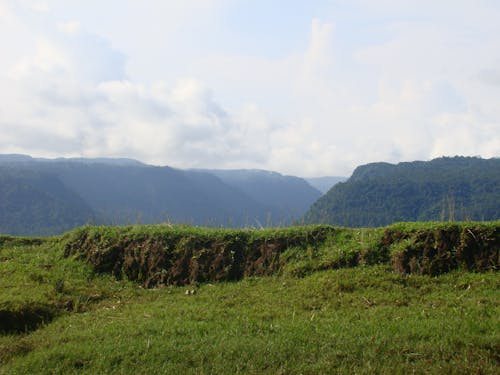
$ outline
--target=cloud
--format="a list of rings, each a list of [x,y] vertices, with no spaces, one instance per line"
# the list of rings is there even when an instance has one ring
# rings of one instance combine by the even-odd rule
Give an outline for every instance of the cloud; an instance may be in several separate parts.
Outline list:
[[[500,69],[490,68],[489,69],[485,69],[481,70],[478,74],[478,79],[483,83],[487,85],[491,85],[500,88]]]
[[[329,23],[325,23],[318,19],[313,19],[311,23],[310,42],[304,57],[304,69],[306,77],[316,79],[318,75],[327,73],[326,70],[331,69],[333,61],[331,51],[333,25]]]
[[[358,164],[382,160],[394,162],[459,154],[498,156],[500,152],[497,68],[500,54],[493,38],[478,39],[467,29],[462,30],[452,23],[405,19],[411,12],[391,7],[391,21],[368,22],[362,6],[348,15],[367,29],[355,29],[336,13],[309,20],[309,28],[303,31],[305,43],[283,54],[244,54],[237,50],[224,48],[224,39],[217,49],[208,50],[196,42],[213,19],[223,21],[215,10],[224,8],[224,1],[203,2],[203,9],[210,15],[203,21],[203,11],[192,1],[186,7],[155,2],[154,11],[133,2],[116,10],[119,25],[124,22],[127,9],[139,14],[135,19],[139,37],[126,45],[136,32],[132,29],[122,35],[123,25],[116,29],[96,26],[91,18],[81,19],[73,14],[57,17],[61,2],[51,1],[45,11],[32,18],[5,3],[0,3],[0,41],[8,47],[9,54],[0,63],[0,152],[21,152],[41,156],[105,156],[134,157],[146,162],[178,167],[263,168],[304,176],[336,174],[348,175]],[[159,20],[164,16],[178,18],[164,27]],[[23,41],[12,41],[4,35],[19,35]],[[491,31],[491,21],[480,29]],[[79,4],[78,11],[92,9]],[[468,18],[467,27],[476,24]]]
[[[13,87],[11,92],[1,91],[0,148],[5,152],[23,152],[45,156],[77,155],[90,156],[118,156],[135,157],[148,162],[185,167],[260,167],[267,165],[272,154],[271,134],[276,126],[257,105],[247,104],[230,114],[215,99],[211,90],[194,78],[181,79],[173,87],[159,81],[149,85],[135,83],[127,78],[124,71],[125,57],[111,47],[109,42],[82,29],[79,23],[72,21],[62,24],[38,39],[34,53],[18,62],[2,80],[3,87]]]
[[[171,88],[159,81],[151,85],[143,85],[132,82],[126,78],[116,80],[115,74],[107,74],[108,68],[93,66],[84,70],[76,57],[91,51],[86,59],[101,59],[116,53],[101,47],[107,45],[93,36],[82,36],[88,41],[92,41],[97,48],[90,48],[75,52],[72,48],[64,48],[65,44],[44,40],[40,42],[34,55],[18,64],[9,76],[3,78],[3,86],[14,88],[7,94],[4,90],[1,97],[0,148],[5,152],[23,152],[45,156],[77,155],[90,156],[118,156],[135,157],[148,162],[185,167],[195,167],[256,166],[266,162],[265,156],[270,150],[264,147],[269,125],[257,108],[246,108],[231,117],[215,100],[211,91],[193,78],[181,80]],[[124,66],[119,60],[111,64],[118,72]],[[256,123],[261,128],[256,137],[253,127]]]
[[[20,0],[19,3],[24,7],[34,12],[44,14],[49,12],[50,11],[50,7],[47,1],[41,0]]]
[[[80,22],[75,20],[76,21],[70,21],[58,24],[57,29],[62,32],[69,34],[75,34],[81,31],[81,26]]]

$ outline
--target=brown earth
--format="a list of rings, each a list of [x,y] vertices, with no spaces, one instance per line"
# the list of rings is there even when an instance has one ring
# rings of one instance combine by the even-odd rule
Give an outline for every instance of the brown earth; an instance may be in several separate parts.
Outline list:
[[[340,229],[329,226],[316,226],[297,230],[278,230],[257,235],[245,230],[235,230],[222,232],[170,231],[155,231],[148,233],[133,233],[123,229],[109,230],[89,227],[74,232],[65,245],[65,256],[74,256],[91,264],[97,272],[109,272],[116,276],[139,282],[145,287],[154,287],[166,285],[186,285],[195,283],[238,280],[246,276],[267,276],[279,272],[285,264],[281,254],[290,247],[317,248],[323,246],[327,237]],[[418,229],[392,226],[385,229],[378,242],[371,249],[361,248],[357,252],[347,255],[329,268],[350,267],[361,264],[391,263],[395,271],[407,274],[411,273],[437,275],[459,268],[480,272],[499,269],[500,225],[462,224],[431,225]]]
[[[388,247],[406,240],[404,248],[392,252],[391,258],[394,269],[402,273],[428,274],[434,276],[459,268],[471,271],[481,272],[499,269],[500,227],[496,226],[475,226],[451,225],[440,228],[403,232],[389,228],[384,232],[383,244]]]
[[[91,264],[97,272],[110,272],[118,277],[126,277],[131,280],[141,282],[144,287],[152,287],[166,285],[184,285],[201,282],[238,280],[246,276],[261,276],[270,275],[281,269],[280,254],[292,246],[303,246],[321,243],[325,240],[328,234],[333,232],[333,227],[321,226],[309,230],[295,237],[285,233],[281,236],[254,238],[247,232],[242,231],[220,236],[213,236],[194,234],[163,236],[159,234],[152,234],[133,239],[127,235],[117,236],[112,240],[83,230],[65,245],[65,256],[75,255]]]

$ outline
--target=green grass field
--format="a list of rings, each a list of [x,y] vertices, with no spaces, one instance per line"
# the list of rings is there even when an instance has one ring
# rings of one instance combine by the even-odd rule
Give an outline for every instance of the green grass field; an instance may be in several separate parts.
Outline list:
[[[63,236],[44,239],[0,238],[0,374],[50,373],[211,374],[329,374],[333,373],[390,374],[498,374],[500,366],[500,278],[498,274],[498,222],[482,224],[402,224],[389,227],[365,230],[320,227],[327,235],[321,236],[315,227],[257,231],[220,230],[180,227],[83,228]],[[219,272],[191,272],[192,280],[185,285],[176,286],[161,282],[154,288],[144,288],[145,276],[129,271],[134,263],[125,259],[118,275],[115,267],[96,269],[95,257],[79,252],[75,244],[107,255],[118,243],[130,250],[134,243],[136,258],[139,251],[150,253],[161,242],[172,259],[185,259],[186,250],[195,262],[189,266],[203,269],[206,251],[223,249],[233,255],[229,264],[237,268],[238,249],[242,248],[249,266],[239,274],[223,269]],[[290,240],[270,258],[273,272],[262,276],[253,252],[259,248],[262,255],[284,239]],[[429,243],[438,244],[444,237],[462,244],[446,248],[446,252],[429,253]],[[469,240],[474,242],[483,259],[467,260],[465,248]],[[413,255],[406,264],[401,259],[403,253]],[[215,281],[221,274],[235,279]],[[440,253],[440,269],[434,262]],[[411,272],[402,272],[403,262]],[[445,260],[452,266],[442,268]]]

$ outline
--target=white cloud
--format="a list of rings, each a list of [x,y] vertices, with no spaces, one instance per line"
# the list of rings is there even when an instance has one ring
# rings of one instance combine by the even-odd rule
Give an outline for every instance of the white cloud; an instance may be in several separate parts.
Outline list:
[[[72,69],[65,66],[66,60],[54,53],[37,53],[32,61],[24,63],[22,72],[8,78],[4,83],[17,88],[16,92],[2,97],[0,149],[4,152],[23,152],[45,156],[68,155],[136,157],[144,161],[181,167],[209,167],[242,166],[256,167],[266,162],[265,155],[269,153],[269,149],[263,148],[269,127],[264,117],[256,108],[246,109],[233,116],[228,115],[214,100],[210,91],[194,79],[181,80],[176,86],[169,89],[160,83],[153,86],[142,86],[126,80],[79,83],[75,82]],[[256,137],[253,120],[259,121],[261,129]],[[57,72],[54,67],[62,67]]]
[[[0,152],[21,152],[42,156],[111,156],[134,157],[147,162],[183,167],[265,168],[298,175],[348,174],[360,163],[384,160],[393,162],[459,154],[500,156],[500,109],[498,102],[497,68],[500,52],[494,37],[477,38],[470,28],[477,24],[469,17],[463,30],[454,23],[398,19],[398,14],[409,15],[410,11],[391,8],[391,22],[367,23],[367,34],[372,26],[384,35],[381,39],[362,34],[351,36],[344,20],[334,14],[310,20],[307,43],[281,56],[247,55],[222,48],[208,51],[202,45],[192,44],[213,20],[223,20],[216,10],[224,7],[224,1],[203,2],[202,10],[195,1],[185,5],[155,2],[152,10],[134,1],[117,8],[117,29],[110,25],[97,27],[92,18],[80,19],[73,14],[57,17],[58,9],[66,9],[63,2],[47,2],[47,11],[33,20],[7,4],[0,2],[0,42],[8,46],[9,54],[0,63],[3,72],[0,76]],[[138,14],[133,28],[123,34],[126,11]],[[481,24],[479,35],[500,29],[486,16],[486,25]],[[24,38],[12,42],[4,32]],[[79,3],[77,11],[93,8]],[[159,22],[164,16],[173,22]]]
[[[81,25],[79,21],[75,20],[74,21],[70,21],[62,23],[59,23],[57,29],[62,32],[69,34],[74,34],[78,33],[81,29]]]
[[[310,42],[304,57],[304,73],[308,81],[317,81],[320,75],[328,74],[328,69],[332,69],[333,60],[331,52],[333,25],[329,23],[324,23],[317,19],[313,19],[311,23]]]
[[[50,7],[47,1],[41,0],[20,0],[21,5],[30,10],[34,12],[41,13],[47,13],[50,11]]]

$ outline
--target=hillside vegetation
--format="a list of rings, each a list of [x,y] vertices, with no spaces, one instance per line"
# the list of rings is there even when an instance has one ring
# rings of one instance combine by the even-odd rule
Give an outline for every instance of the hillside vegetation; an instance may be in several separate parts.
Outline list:
[[[305,216],[305,223],[324,223],[354,227],[381,226],[401,221],[496,220],[500,218],[500,159],[485,159],[470,157],[456,157],[452,158],[440,158],[427,162],[416,161],[394,165],[387,163],[374,163],[358,167],[346,182],[337,184],[314,204]]]
[[[279,373],[288,374],[311,373],[472,373],[495,374],[500,364],[499,277],[500,221],[488,223],[429,223],[399,224],[384,228],[358,229],[318,226],[255,230],[227,230],[180,226],[83,227],[58,237],[38,239],[0,236],[0,374],[47,373]]]
[[[94,220],[94,213],[91,207],[73,191],[65,186],[61,180],[52,174],[31,170],[21,170],[13,168],[0,166],[0,233],[8,233],[16,235],[29,233],[41,235],[48,235],[57,232],[61,233]]]

